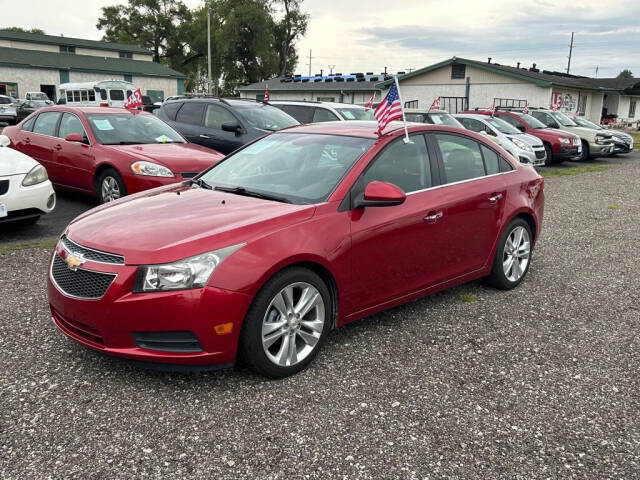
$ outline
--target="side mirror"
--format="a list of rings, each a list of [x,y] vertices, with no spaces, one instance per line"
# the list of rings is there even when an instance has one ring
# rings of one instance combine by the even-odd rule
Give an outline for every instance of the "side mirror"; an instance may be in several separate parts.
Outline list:
[[[66,141],[71,142],[76,142],[80,143],[84,142],[84,140],[83,136],[79,133],[69,133],[65,138]]]
[[[9,147],[11,143],[11,142],[8,136],[4,135],[0,135],[0,147]]]
[[[488,136],[489,134],[486,132],[488,131],[482,130],[478,132],[476,132],[484,136]]]
[[[222,130],[225,131],[230,132],[234,132],[238,136],[241,132],[241,127],[238,123],[234,122],[226,122],[221,125]]]
[[[362,199],[356,200],[355,208],[366,207],[379,207],[400,205],[406,200],[406,194],[402,189],[395,185],[387,182],[379,181],[373,181],[366,185]]]
[[[526,133],[526,128],[522,125],[517,125],[517,129],[524,133],[525,131]]]

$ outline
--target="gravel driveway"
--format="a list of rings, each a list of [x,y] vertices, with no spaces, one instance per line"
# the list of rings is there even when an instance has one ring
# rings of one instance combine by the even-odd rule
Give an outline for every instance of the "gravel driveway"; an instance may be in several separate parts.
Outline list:
[[[527,281],[513,292],[498,292],[475,282],[381,313],[332,333],[324,350],[306,372],[282,381],[269,381],[242,370],[187,375],[149,372],[94,353],[65,338],[50,322],[44,289],[48,252],[37,248],[0,254],[0,479],[206,478],[229,479],[357,478],[388,479],[460,478],[505,479],[561,478],[628,479],[640,476],[640,342],[640,277],[637,256],[640,233],[640,161],[628,160],[608,171],[547,179],[545,224]]]

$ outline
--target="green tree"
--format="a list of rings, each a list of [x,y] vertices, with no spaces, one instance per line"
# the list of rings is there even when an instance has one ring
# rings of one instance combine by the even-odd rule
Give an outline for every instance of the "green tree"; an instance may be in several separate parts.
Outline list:
[[[13,26],[15,27],[10,27],[2,28],[2,30],[16,32],[20,32],[38,34],[43,35],[45,34],[44,30],[37,28],[26,29],[21,27],[17,27]]]
[[[306,33],[309,15],[301,11],[300,6],[303,0],[277,0],[276,5],[276,9],[282,8],[283,14],[281,21],[275,22],[274,29],[275,42],[277,50],[279,65],[279,75],[292,74],[298,60],[298,56],[295,47],[295,42]]]
[[[617,78],[629,79],[634,77],[632,73],[629,69],[623,69],[617,76]]]
[[[175,68],[184,59],[187,43],[183,34],[190,24],[192,19],[192,13],[181,0],[129,0],[128,5],[118,5],[102,7],[102,15],[95,26],[99,29],[105,31],[103,39],[110,42],[136,44],[153,52],[154,60],[158,62],[164,61]]]

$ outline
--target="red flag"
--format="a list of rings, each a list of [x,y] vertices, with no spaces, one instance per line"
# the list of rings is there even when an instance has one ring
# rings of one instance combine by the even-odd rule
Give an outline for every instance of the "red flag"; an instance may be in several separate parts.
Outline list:
[[[436,110],[440,110],[441,108],[441,98],[439,97],[437,97],[433,102],[430,107],[429,110],[435,109]]]
[[[523,114],[527,114],[528,112],[528,110],[529,106],[528,101],[522,111]]]
[[[266,87],[263,101],[264,103],[268,103],[269,101],[269,89],[267,84]]]
[[[403,117],[402,107],[397,87],[395,83],[394,83],[389,90],[387,95],[374,111],[374,116],[378,123],[378,135],[380,135],[389,122]]]
[[[494,101],[491,107],[490,107],[489,111],[492,117],[494,114],[496,109],[495,106],[495,99]]]
[[[131,109],[135,109],[143,105],[142,98],[142,96],[140,88],[137,88],[125,102],[124,104],[124,108]]]
[[[366,101],[365,107],[368,108],[372,108],[373,106],[374,101],[376,93],[375,91],[374,91],[371,96],[371,97],[367,103]]]

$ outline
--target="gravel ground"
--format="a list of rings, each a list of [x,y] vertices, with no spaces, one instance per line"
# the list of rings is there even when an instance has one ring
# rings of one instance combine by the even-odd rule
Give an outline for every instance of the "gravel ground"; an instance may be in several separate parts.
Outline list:
[[[332,333],[324,350],[307,371],[289,379],[272,382],[240,370],[185,375],[145,371],[86,350],[58,333],[49,320],[44,287],[48,251],[35,249],[2,253],[0,304],[0,479],[188,478],[245,479],[339,478],[402,479],[447,478],[562,478],[627,479],[640,477],[639,327],[640,279],[637,263],[640,216],[640,161],[630,160],[608,171],[549,179],[546,184],[547,204],[544,228],[527,280],[515,291],[501,293],[474,282],[374,316]]]

